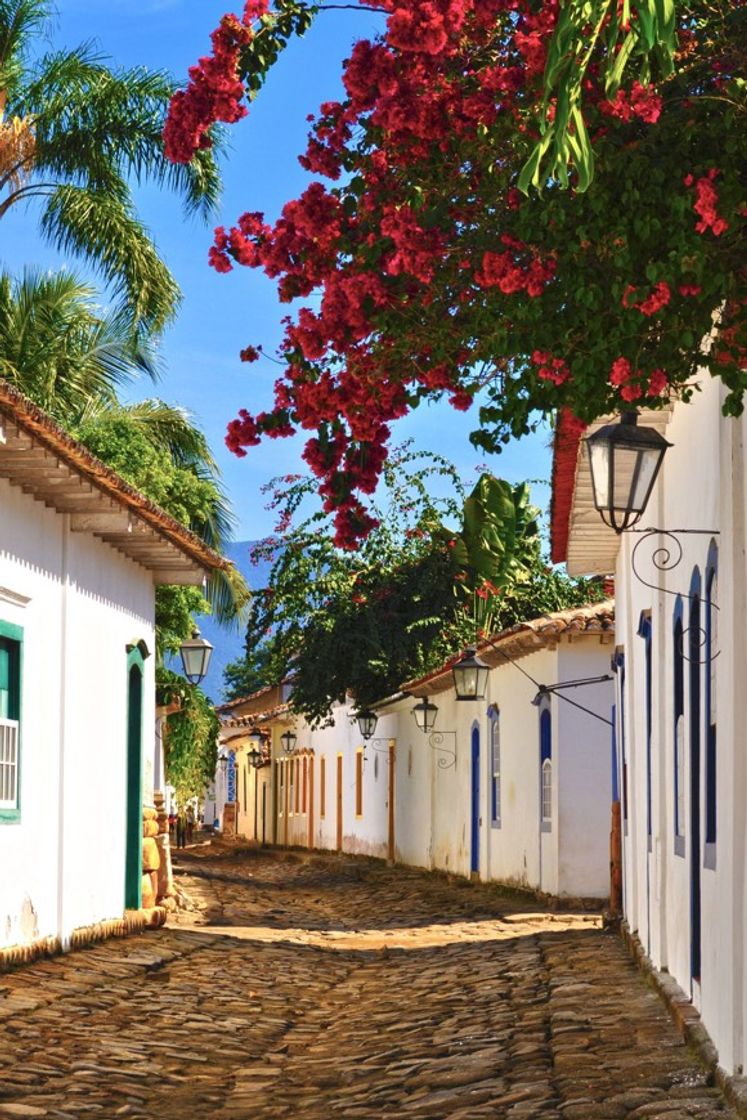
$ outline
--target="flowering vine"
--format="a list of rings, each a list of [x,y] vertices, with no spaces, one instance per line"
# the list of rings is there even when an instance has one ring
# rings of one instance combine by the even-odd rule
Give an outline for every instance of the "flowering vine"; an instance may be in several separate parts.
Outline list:
[[[274,402],[263,412],[242,411],[228,427],[227,445],[239,455],[262,440],[307,431],[305,460],[317,477],[326,512],[334,514],[338,546],[354,547],[377,523],[365,504],[383,470],[393,423],[423,401],[445,394],[457,410],[480,405],[473,443],[489,451],[530,430],[542,415],[564,405],[587,421],[644,396],[652,407],[692,393],[701,368],[721,376],[727,387],[725,411],[739,413],[745,386],[744,136],[747,33],[742,4],[693,0],[679,6],[679,48],[673,73],[666,60],[667,27],[653,35],[649,62],[628,87],[621,85],[628,42],[608,11],[582,58],[584,112],[568,102],[568,86],[548,98],[550,70],[580,56],[566,9],[556,0],[371,0],[387,22],[378,38],[356,42],[343,71],[345,99],[322,104],[300,162],[316,179],[272,221],[251,210],[216,234],[209,260],[222,273],[241,265],[264,270],[293,309],[287,319]],[[252,0],[241,17],[224,17],[212,55],[191,72],[189,87],[175,99],[167,130],[167,149],[176,160],[208,141],[212,123],[242,115],[237,80],[255,94],[267,69],[263,59],[286,42],[303,4]],[[715,315],[721,317],[720,343],[705,353],[701,342],[712,330]],[[547,158],[561,183],[568,175],[576,190],[561,190],[544,170]],[[591,136],[598,168],[591,189],[589,158]],[[644,9],[624,9],[632,29]],[[258,338],[242,354],[256,358]]]

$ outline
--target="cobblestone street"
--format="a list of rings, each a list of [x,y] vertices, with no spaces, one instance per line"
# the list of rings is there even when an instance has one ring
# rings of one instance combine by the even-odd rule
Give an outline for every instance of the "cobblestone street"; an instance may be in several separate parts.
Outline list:
[[[595,915],[540,912],[536,905],[487,887],[363,860],[212,852],[208,846],[181,856],[179,881],[200,909],[155,933],[101,945],[0,977],[0,1117],[99,1118],[234,1118],[419,1117],[473,1120],[484,1117],[560,1120],[715,1118],[731,1115],[678,1037],[660,1000],[647,988],[615,935],[601,931]]]

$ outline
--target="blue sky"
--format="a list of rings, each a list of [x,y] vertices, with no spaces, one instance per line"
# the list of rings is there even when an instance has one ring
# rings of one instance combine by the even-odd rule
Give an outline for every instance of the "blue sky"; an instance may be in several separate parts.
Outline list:
[[[263,507],[260,486],[275,475],[301,470],[301,439],[266,442],[239,461],[223,447],[226,423],[244,406],[255,412],[270,405],[278,367],[267,360],[248,366],[238,361],[238,351],[250,342],[273,354],[281,334],[280,319],[288,310],[277,302],[274,284],[259,273],[240,268],[222,277],[206,265],[213,224],[230,224],[245,210],[263,210],[269,220],[309,182],[296,159],[305,146],[306,116],[322,102],[340,95],[340,65],[355,38],[375,33],[377,17],[365,11],[336,11],[320,16],[309,34],[285,53],[247,119],[230,130],[231,150],[224,164],[225,191],[218,216],[207,227],[197,221],[184,219],[175,196],[148,189],[139,192],[140,210],[185,295],[180,316],[163,341],[165,373],[157,394],[189,408],[207,433],[238,516],[238,539],[255,539],[271,532],[274,518]],[[209,33],[229,6],[224,0],[59,0],[59,14],[49,43],[56,48],[92,41],[119,64],[165,68],[185,80],[188,66],[209,49]],[[417,447],[439,451],[455,462],[466,479],[472,476],[477,464],[487,462],[494,473],[514,481],[526,478],[549,478],[548,434],[520,441],[498,456],[487,457],[470,446],[467,435],[476,422],[476,413],[458,414],[445,403],[425,407],[395,426],[395,442],[412,437]],[[3,218],[0,260],[9,271],[19,271],[26,265],[56,267],[62,260],[36,237],[33,211],[18,211]],[[535,501],[546,504],[546,488],[534,489]],[[149,395],[154,391],[145,384],[133,396]]]

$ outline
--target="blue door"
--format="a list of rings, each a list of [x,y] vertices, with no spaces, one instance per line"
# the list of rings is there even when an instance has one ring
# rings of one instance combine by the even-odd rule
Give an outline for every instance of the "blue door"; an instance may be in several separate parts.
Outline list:
[[[472,731],[471,746],[471,787],[472,791],[471,808],[471,872],[475,873],[479,872],[480,828],[480,737],[479,728],[475,726]]]
[[[700,768],[701,734],[700,730],[701,712],[701,667],[700,596],[696,593],[691,597],[688,642],[690,698],[690,839],[691,917],[691,975],[694,980],[700,980],[701,970],[701,859]]]

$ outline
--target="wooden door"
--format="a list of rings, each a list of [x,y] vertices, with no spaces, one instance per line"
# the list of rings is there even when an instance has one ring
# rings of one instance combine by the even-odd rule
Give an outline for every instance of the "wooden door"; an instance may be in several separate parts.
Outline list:
[[[336,790],[336,847],[338,851],[342,851],[343,841],[343,757],[340,753],[337,757]]]

